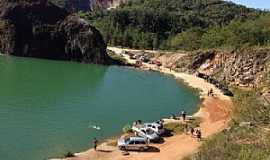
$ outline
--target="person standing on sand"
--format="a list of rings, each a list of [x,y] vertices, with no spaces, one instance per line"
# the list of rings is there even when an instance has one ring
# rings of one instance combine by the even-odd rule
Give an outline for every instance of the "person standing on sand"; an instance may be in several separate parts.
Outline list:
[[[200,140],[201,142],[201,130],[199,129],[198,128],[196,132],[196,136],[199,142]]]
[[[92,144],[93,142],[94,150],[96,151],[97,150],[97,146],[98,140],[95,138],[94,137]]]
[[[149,145],[151,142],[149,138],[146,138],[147,145]]]
[[[213,96],[213,89],[211,88],[209,92],[209,96]]]
[[[186,113],[187,112],[183,111],[181,113],[182,120],[185,121],[186,119]]]
[[[194,128],[192,127],[191,126],[190,131],[191,137],[193,137],[194,133]]]

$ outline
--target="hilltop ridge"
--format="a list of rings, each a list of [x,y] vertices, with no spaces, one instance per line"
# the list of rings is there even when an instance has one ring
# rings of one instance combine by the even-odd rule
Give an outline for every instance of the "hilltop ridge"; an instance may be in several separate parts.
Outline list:
[[[223,33],[215,33],[229,30],[233,31],[234,27],[239,27],[236,32],[241,33],[238,30],[244,30],[248,25],[243,23],[247,21],[252,21],[267,13],[263,11],[250,8],[230,2],[218,0],[202,1],[192,0],[188,1],[182,0],[133,0],[128,2],[115,9],[107,11],[102,11],[98,10],[93,12],[85,13],[80,13],[81,16],[88,20],[100,30],[103,35],[106,42],[112,46],[121,46],[140,49],[158,49],[169,50],[174,49],[195,50],[204,47],[219,47],[221,39],[219,36],[224,37]],[[211,39],[215,39],[214,35],[218,35],[216,43],[212,44]],[[231,26],[227,30],[226,26]]]

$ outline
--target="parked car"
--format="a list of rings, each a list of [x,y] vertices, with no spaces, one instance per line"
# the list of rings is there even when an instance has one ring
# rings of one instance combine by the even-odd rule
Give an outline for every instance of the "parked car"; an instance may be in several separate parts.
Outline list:
[[[132,129],[135,133],[138,136],[148,139],[153,142],[156,142],[160,141],[160,137],[153,129],[149,128],[141,127],[133,126]]]
[[[117,144],[119,149],[121,150],[125,150],[140,151],[147,151],[149,148],[148,144],[147,139],[146,139],[142,137],[137,137],[133,136],[131,137],[123,137],[119,139]]]
[[[146,128],[150,128],[159,135],[163,135],[165,133],[165,129],[164,129],[162,124],[155,122],[151,123],[144,123],[144,127]]]

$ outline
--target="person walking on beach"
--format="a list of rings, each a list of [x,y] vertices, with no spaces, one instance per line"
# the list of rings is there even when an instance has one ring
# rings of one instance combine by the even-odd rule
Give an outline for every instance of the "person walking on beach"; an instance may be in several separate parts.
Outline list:
[[[185,121],[186,119],[186,113],[187,112],[183,111],[181,113],[182,120]]]
[[[94,151],[95,150],[96,152],[97,149],[97,145],[98,141],[95,137],[93,140]]]

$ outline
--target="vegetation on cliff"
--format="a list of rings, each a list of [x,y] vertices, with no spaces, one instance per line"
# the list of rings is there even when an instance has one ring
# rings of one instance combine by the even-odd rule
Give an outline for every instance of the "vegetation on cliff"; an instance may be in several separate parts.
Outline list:
[[[204,141],[198,153],[189,157],[185,158],[185,160],[229,160],[233,159],[242,160],[264,160],[269,159],[270,151],[270,107],[269,94],[270,89],[269,76],[270,72],[269,68],[270,61],[269,50],[265,49],[258,49],[246,50],[233,54],[225,54],[227,57],[223,59],[220,65],[224,64],[230,66],[230,69],[225,67],[221,69],[218,78],[222,75],[228,77],[222,82],[227,83],[226,80],[230,80],[230,78],[239,79],[239,83],[247,83],[254,84],[252,88],[238,89],[234,83],[230,86],[233,90],[234,95],[232,98],[234,105],[232,113],[232,119],[229,124],[228,128],[214,136]],[[259,83],[256,81],[252,81],[246,82],[244,77],[255,76],[255,78],[262,78]],[[214,59],[220,59],[216,57],[211,61],[212,64],[215,60]],[[220,70],[216,68],[212,68],[212,70]],[[226,73],[228,70],[230,74]],[[256,69],[257,67],[262,69]],[[239,73],[237,75],[233,73]]]
[[[78,13],[83,17],[91,21],[102,33],[105,39],[110,45],[144,49],[175,49],[194,50],[200,48],[229,47],[238,47],[242,45],[264,45],[269,44],[269,16],[262,16],[269,13],[249,8],[229,2],[218,0],[204,1],[190,0],[192,1],[178,0],[131,0],[116,9],[107,11],[99,10],[89,13]]]
[[[235,106],[233,114],[233,119],[230,125],[227,129],[208,140],[205,141],[197,154],[193,156],[185,159],[188,160],[190,159],[195,160],[225,160],[229,159],[246,160],[264,160],[269,159],[270,151],[270,123],[269,125],[270,117],[270,107],[263,104],[260,99],[259,100],[260,95],[254,91],[247,91],[235,90],[235,95],[233,99]]]

